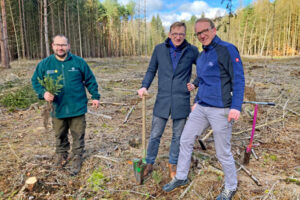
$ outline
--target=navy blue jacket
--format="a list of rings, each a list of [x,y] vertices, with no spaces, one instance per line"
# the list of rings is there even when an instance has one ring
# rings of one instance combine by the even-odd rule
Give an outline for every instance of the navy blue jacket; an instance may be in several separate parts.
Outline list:
[[[196,62],[198,55],[199,55],[197,47],[193,46],[184,40],[186,44],[182,51],[182,53],[174,72],[170,54],[170,50],[169,37],[165,42],[157,45],[154,50],[146,73],[143,81],[142,82],[142,87],[149,88],[158,70],[158,91],[154,107],[153,114],[156,116],[167,119],[171,115],[171,119],[181,119],[185,118],[189,115],[190,111],[190,93],[187,88],[187,84],[190,80],[192,72],[192,64]]]
[[[237,49],[234,45],[223,41],[216,35],[209,46],[203,46],[203,50],[197,60],[197,76],[199,80],[199,83],[197,95],[195,101],[202,105],[207,106],[223,108],[229,108],[236,109],[240,111],[242,106],[243,100],[245,83],[243,67],[241,59],[239,53]]]

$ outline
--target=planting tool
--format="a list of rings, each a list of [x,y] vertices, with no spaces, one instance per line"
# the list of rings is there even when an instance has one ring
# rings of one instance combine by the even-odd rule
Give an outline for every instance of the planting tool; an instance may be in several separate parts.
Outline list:
[[[247,165],[248,163],[249,165],[250,158],[253,142],[255,130],[256,122],[257,117],[258,105],[266,105],[275,106],[275,103],[271,102],[262,102],[250,101],[246,101],[243,103],[255,104],[255,106],[253,120],[251,135],[249,144],[245,150],[244,159],[243,163]]]
[[[144,177],[143,176],[144,170],[146,166],[146,159],[145,161],[146,155],[146,116],[146,96],[149,94],[144,94],[142,98],[142,153],[143,157],[142,159],[138,159],[138,158],[133,160],[133,167],[134,173],[136,180],[137,183],[141,185],[142,184],[143,184]]]

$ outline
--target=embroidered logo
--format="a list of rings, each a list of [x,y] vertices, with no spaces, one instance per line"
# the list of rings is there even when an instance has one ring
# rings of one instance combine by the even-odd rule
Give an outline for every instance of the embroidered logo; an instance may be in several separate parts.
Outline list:
[[[238,62],[239,62],[239,58],[236,58],[235,61]]]
[[[79,71],[74,67],[73,67],[69,70],[68,71],[74,72],[75,71]]]
[[[57,70],[47,70],[46,73],[47,75],[52,74],[58,73],[57,72]]]
[[[211,68],[213,66],[213,62],[210,61],[208,64]]]

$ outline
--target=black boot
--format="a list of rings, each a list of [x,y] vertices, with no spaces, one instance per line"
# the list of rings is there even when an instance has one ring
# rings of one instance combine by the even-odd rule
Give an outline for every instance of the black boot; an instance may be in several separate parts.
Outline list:
[[[80,171],[82,164],[82,157],[79,155],[74,155],[72,162],[71,173],[72,177],[73,176],[77,175]]]

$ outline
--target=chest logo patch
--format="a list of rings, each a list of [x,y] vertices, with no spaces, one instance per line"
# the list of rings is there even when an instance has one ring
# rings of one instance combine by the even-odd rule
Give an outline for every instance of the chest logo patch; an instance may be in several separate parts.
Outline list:
[[[239,62],[239,58],[236,58],[235,61],[238,62]]]
[[[75,71],[79,71],[74,67],[73,67],[69,70],[68,71],[74,72]]]
[[[58,72],[57,70],[47,70],[46,73],[47,75],[52,74],[54,74]]]
[[[213,62],[210,61],[208,64],[208,66],[212,67],[214,65]]]

